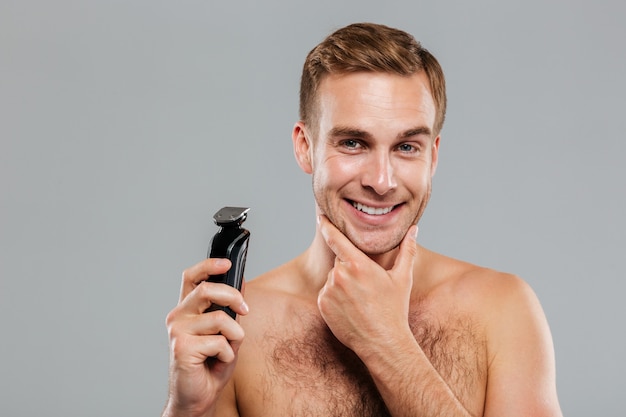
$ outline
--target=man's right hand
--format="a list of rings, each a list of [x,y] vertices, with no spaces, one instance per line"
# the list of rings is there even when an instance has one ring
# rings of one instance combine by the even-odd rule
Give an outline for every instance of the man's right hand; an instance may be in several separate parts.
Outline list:
[[[183,272],[179,304],[168,315],[166,321],[169,337],[170,355],[169,397],[163,416],[203,416],[210,415],[221,392],[233,373],[238,350],[244,338],[244,332],[241,326],[224,311],[218,310],[204,313],[213,304],[229,307],[239,315],[247,314],[248,308],[240,292],[225,284],[204,282],[211,275],[223,274],[230,269],[231,263],[226,259],[213,258],[204,260]]]

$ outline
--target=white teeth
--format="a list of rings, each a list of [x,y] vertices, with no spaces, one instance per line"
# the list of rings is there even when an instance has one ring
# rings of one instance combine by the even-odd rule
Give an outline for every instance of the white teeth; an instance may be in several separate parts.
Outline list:
[[[385,208],[375,208],[366,206],[360,203],[354,202],[352,202],[353,206],[358,210],[368,214],[371,215],[381,215],[389,213],[393,208],[393,206]]]

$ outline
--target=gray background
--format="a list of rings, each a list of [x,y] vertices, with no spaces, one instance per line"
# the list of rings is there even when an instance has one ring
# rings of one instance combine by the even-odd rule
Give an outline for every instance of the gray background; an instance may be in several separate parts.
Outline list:
[[[606,1],[386,1],[262,1],[0,1],[0,414],[4,416],[158,416],[166,398],[168,353],[164,317],[177,301],[181,270],[205,257],[207,242],[215,230],[210,217],[222,205],[247,205],[253,207],[247,224],[253,234],[247,269],[250,278],[295,256],[309,244],[315,225],[309,177],[300,172],[292,157],[290,131],[296,119],[298,79],[305,54],[332,30],[354,21],[377,21],[413,32],[440,60],[447,75],[450,102],[432,200],[420,228],[420,243],[445,254],[521,275],[536,289],[551,324],[556,348],[560,399],[566,416],[625,416],[623,397],[625,366],[624,240],[626,95],[625,14],[623,3]]]

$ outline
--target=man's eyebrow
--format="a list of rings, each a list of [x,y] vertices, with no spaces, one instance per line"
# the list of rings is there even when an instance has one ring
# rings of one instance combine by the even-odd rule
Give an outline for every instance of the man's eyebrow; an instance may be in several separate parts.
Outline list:
[[[342,126],[338,126],[331,129],[328,134],[329,137],[349,137],[356,138],[369,139],[373,136],[369,132],[359,129],[350,127]]]
[[[356,128],[344,126],[336,126],[331,129],[328,134],[329,137],[346,137],[366,139],[370,139],[374,136],[366,131]],[[432,136],[432,130],[426,126],[420,126],[418,127],[412,128],[400,133],[397,137],[400,139],[405,139],[421,135]]]
[[[409,138],[415,136],[425,135],[428,136],[432,136],[432,130],[426,126],[422,126],[411,129],[410,129],[398,135],[398,138],[403,139]]]

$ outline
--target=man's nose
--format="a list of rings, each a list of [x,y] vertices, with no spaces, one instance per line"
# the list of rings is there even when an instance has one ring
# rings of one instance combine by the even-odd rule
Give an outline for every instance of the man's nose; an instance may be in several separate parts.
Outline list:
[[[373,189],[378,195],[383,195],[391,190],[396,188],[397,184],[395,176],[393,164],[388,153],[384,152],[372,154],[364,167],[364,171],[362,177],[362,186]]]

